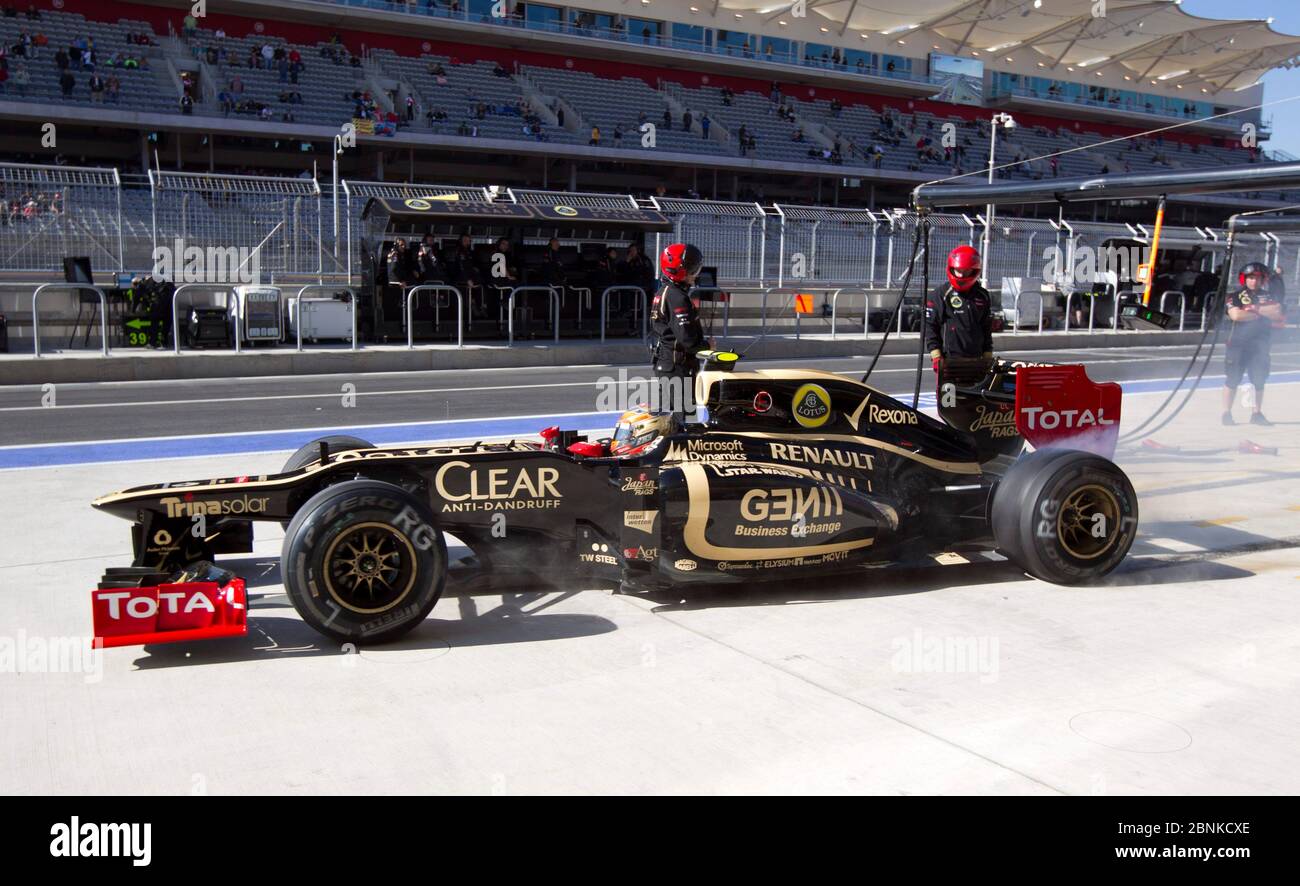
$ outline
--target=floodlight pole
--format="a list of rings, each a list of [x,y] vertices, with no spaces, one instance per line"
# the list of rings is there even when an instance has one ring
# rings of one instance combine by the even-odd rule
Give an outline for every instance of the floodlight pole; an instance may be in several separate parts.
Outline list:
[[[338,197],[339,179],[339,157],[343,149],[340,135],[335,135],[333,139],[334,150],[333,155],[332,197],[333,213],[333,256],[335,260],[335,268],[337,268],[339,237],[339,201]]]
[[[981,270],[982,284],[987,289],[989,281],[988,276],[990,264],[989,255],[994,218],[995,204],[991,203],[986,205],[985,224],[981,254]],[[1014,125],[1014,120],[1009,114],[1003,113],[994,114],[991,122],[990,137],[990,150],[988,168],[988,183],[993,185],[995,177],[995,168],[996,136],[999,128],[1004,125],[1009,128]]]

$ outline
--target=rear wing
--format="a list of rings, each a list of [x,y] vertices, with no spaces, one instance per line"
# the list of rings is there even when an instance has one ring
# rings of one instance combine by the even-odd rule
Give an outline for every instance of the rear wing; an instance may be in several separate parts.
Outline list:
[[[1015,425],[1020,434],[1037,449],[1064,448],[1081,450],[1112,458],[1118,442],[1123,388],[1117,383],[1097,383],[1089,379],[1084,366],[1074,364],[1053,366],[1021,366],[1016,372]]]

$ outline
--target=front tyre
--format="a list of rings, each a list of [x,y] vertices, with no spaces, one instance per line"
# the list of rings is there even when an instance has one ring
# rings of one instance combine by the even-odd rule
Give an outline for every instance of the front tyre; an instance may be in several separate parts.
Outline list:
[[[281,559],[285,589],[298,614],[317,631],[340,642],[371,643],[392,640],[408,632],[427,617],[445,587],[448,560],[445,542],[426,503],[398,486],[380,481],[360,479],[330,486],[315,495],[300,508],[286,530]]]
[[[1079,584],[1097,580],[1114,569],[1126,556],[1136,535],[1138,516],[1137,496],[1127,476],[1112,462],[1095,454],[1070,450],[1047,450],[1033,453],[1017,462],[1008,473],[1008,483],[996,493],[993,511],[993,532],[1000,548],[1012,555],[1013,560],[1035,578],[1058,584]],[[1015,493],[1001,507],[996,497],[1005,493]]]

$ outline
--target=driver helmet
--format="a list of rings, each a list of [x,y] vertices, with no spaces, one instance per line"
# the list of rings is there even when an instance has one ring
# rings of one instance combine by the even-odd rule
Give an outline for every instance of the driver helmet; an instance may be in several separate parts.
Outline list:
[[[622,413],[615,427],[609,447],[610,456],[626,456],[640,454],[652,446],[656,441],[669,434],[674,430],[674,421],[671,413],[652,413],[642,405]]]

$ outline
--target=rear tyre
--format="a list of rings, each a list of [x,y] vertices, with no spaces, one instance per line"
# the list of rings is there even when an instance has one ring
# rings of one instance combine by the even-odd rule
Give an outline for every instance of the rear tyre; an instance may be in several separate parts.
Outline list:
[[[291,472],[318,460],[320,452],[320,443],[326,443],[331,453],[363,449],[375,448],[373,444],[361,438],[344,435],[331,435],[315,439],[301,447],[286,461],[281,473]]]
[[[341,642],[382,642],[400,637],[425,619],[443,592],[447,575],[448,558],[445,543],[428,504],[399,487],[385,482],[361,479],[327,487],[306,502],[289,524],[282,548],[281,565],[286,592],[302,619],[324,635]]]
[[[1033,577],[1058,584],[1079,584],[1097,580],[1114,569],[1126,557],[1136,535],[1138,519],[1137,496],[1124,472],[1106,458],[1076,450],[1046,450],[1030,454],[1014,464],[995,494],[992,516],[993,533],[1000,549]]]

